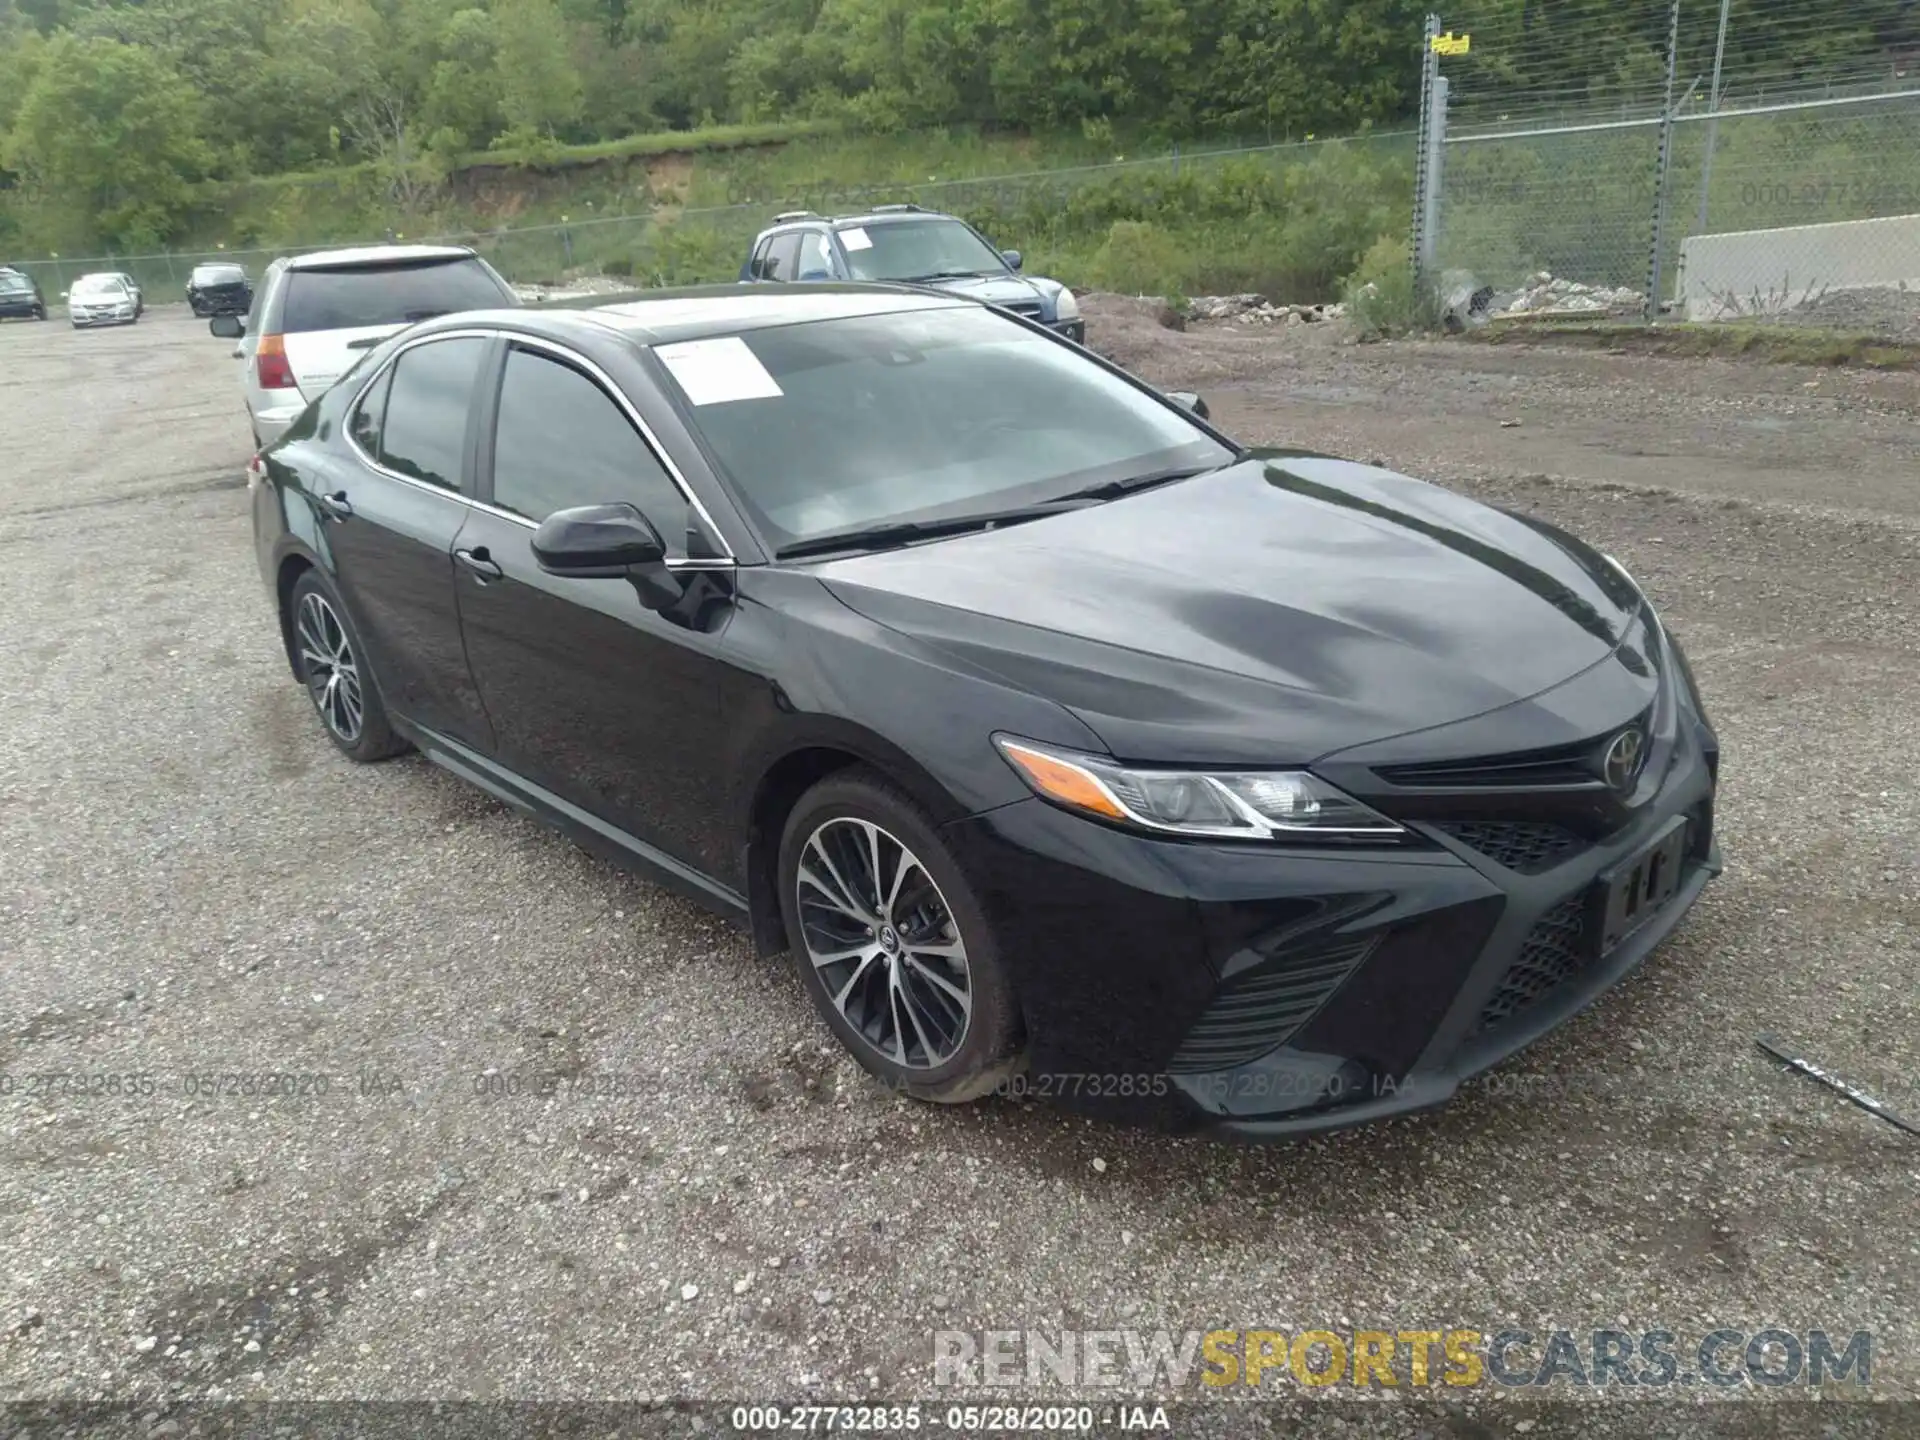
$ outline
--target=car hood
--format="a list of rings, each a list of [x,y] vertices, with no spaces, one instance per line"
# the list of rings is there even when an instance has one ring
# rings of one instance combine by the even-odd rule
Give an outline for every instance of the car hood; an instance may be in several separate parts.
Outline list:
[[[1010,274],[961,277],[926,282],[930,287],[998,306],[1041,303],[1051,315],[1059,287],[1058,283]]]
[[[1036,522],[823,564],[817,574],[850,609],[939,650],[950,663],[1049,698],[1076,714],[1121,758],[1179,763],[1303,764],[1338,750],[1469,718],[1538,694],[1601,662],[1620,645],[1641,605],[1634,587],[1595,552],[1559,532],[1382,469],[1286,451],[1256,455],[1217,472]]]

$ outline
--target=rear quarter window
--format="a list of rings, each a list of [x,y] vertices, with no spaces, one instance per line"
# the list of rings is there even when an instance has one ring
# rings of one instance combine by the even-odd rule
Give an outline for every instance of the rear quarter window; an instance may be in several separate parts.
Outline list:
[[[514,298],[476,258],[462,260],[357,268],[291,271],[287,274],[280,331],[284,333],[363,328],[410,323],[444,314],[514,304]]]

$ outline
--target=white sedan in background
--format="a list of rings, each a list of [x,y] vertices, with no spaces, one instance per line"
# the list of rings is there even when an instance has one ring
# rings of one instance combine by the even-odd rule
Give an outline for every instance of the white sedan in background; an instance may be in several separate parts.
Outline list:
[[[131,324],[137,321],[141,307],[138,297],[120,274],[94,273],[78,277],[66,295],[69,318],[74,328],[81,328],[102,325]]]

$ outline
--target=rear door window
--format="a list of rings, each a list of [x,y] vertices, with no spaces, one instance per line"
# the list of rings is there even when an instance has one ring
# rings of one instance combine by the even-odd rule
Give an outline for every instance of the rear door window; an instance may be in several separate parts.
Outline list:
[[[380,452],[380,434],[386,399],[393,372],[390,368],[383,372],[362,397],[349,417],[348,428],[350,436],[367,457],[376,457]]]
[[[513,299],[476,258],[371,267],[289,271],[280,329],[284,333],[366,328],[411,323],[451,312],[511,305]]]
[[[772,242],[766,265],[766,279],[778,281],[793,281],[796,277],[800,238],[799,233],[790,233],[776,237]]]
[[[376,453],[382,465],[397,473],[428,484],[455,491],[461,489],[469,411],[488,341],[475,336],[425,342],[402,352],[392,368]]]

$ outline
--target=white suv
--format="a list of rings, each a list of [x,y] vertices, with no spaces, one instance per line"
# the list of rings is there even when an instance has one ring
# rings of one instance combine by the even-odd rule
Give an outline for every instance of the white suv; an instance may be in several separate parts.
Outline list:
[[[391,245],[318,252],[272,261],[263,276],[247,316],[217,315],[208,324],[213,335],[238,339],[233,355],[243,361],[242,387],[257,449],[278,440],[308,405],[351,368],[363,353],[391,334],[421,320],[457,311],[518,306],[520,298],[496,271],[467,247]]]

